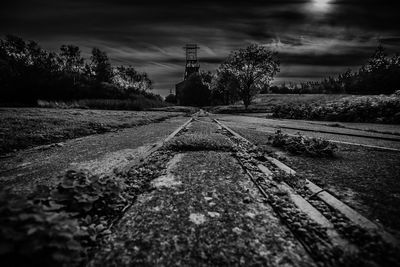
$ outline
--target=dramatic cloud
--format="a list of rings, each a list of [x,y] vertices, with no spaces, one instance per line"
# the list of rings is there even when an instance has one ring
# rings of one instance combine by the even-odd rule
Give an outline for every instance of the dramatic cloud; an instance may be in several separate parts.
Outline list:
[[[400,19],[398,15],[398,5],[394,1],[360,0],[266,0],[230,1],[226,0],[182,1],[175,0],[171,1],[87,0],[14,0],[2,5],[0,12],[0,34],[15,34],[27,39],[37,40],[46,49],[57,50],[62,44],[71,43],[81,46],[85,56],[89,56],[90,49],[95,46],[106,51],[115,64],[131,64],[144,71],[148,72],[155,83],[156,92],[166,95],[182,77],[184,68],[184,54],[182,48],[186,43],[197,43],[201,48],[199,54],[202,69],[214,70],[232,50],[254,43],[265,45],[278,52],[282,63],[281,71],[276,81],[297,81],[311,79],[319,79],[326,75],[335,74],[350,68],[356,68],[365,61],[380,42],[391,52],[400,51]]]

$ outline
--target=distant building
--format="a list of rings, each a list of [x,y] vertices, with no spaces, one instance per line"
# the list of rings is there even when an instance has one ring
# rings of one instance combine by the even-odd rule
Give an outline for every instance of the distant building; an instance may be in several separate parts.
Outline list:
[[[186,59],[185,70],[183,78],[183,81],[175,85],[175,93],[177,101],[177,104],[180,104],[180,98],[182,90],[183,87],[188,77],[194,73],[199,73],[199,71],[200,65],[198,61],[197,52],[199,48],[196,44],[188,44],[184,47],[186,54]]]

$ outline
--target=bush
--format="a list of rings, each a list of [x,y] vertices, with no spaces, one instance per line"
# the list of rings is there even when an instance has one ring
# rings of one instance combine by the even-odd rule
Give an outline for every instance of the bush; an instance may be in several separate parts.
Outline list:
[[[53,189],[43,186],[38,189],[32,196],[24,197],[12,196],[6,192],[0,192],[0,261],[8,266],[73,266],[81,264],[87,255],[88,249],[95,245],[98,239],[109,232],[108,227],[127,205],[129,200],[133,197],[128,191],[127,186],[119,177],[100,177],[91,175],[86,172],[69,171],[58,185]]]
[[[0,199],[0,260],[4,266],[73,266],[78,264],[87,253],[81,243],[88,235],[87,231],[80,226],[77,219],[70,218],[69,214],[63,212],[55,213],[48,207],[23,198],[16,198],[5,192],[0,192]]]
[[[337,149],[336,145],[328,141],[321,138],[312,138],[304,136],[299,133],[298,132],[297,136],[291,137],[286,134],[283,134],[281,130],[277,130],[274,135],[268,137],[268,141],[271,145],[276,147],[280,147],[294,154],[302,154],[314,157],[320,156],[327,157],[332,157]]]
[[[395,94],[389,96],[382,95],[376,96],[348,97],[322,105],[309,104],[299,105],[281,105],[273,107],[273,116],[278,118],[295,119],[318,120],[352,122],[366,122],[391,123],[400,124],[400,97]]]
[[[85,172],[68,171],[56,188],[50,192],[51,200],[62,207],[61,210],[72,213],[79,217],[86,217],[87,215],[100,217],[104,216],[108,217],[116,213],[124,207],[127,203],[124,193],[126,185],[120,178],[114,177],[104,177],[92,176]]]

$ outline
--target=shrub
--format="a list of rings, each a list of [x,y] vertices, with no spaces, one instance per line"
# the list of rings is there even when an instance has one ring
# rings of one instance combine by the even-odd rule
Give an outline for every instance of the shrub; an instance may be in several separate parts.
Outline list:
[[[285,105],[281,105],[273,107],[273,116],[279,118],[317,120],[333,121],[354,122],[367,122],[390,123],[400,124],[400,97],[395,94],[388,96],[382,95],[376,96],[347,97],[339,100],[321,105],[309,104],[293,106]]]
[[[80,217],[86,217],[87,215],[100,217],[105,216],[110,216],[116,213],[124,207],[127,203],[127,197],[124,192],[127,186],[120,178],[114,177],[102,177],[91,175],[87,172],[68,171],[56,188],[50,192],[50,199],[60,206],[62,211],[73,213]]]
[[[78,264],[87,253],[81,243],[88,235],[87,231],[79,225],[78,220],[70,218],[69,214],[62,212],[54,213],[49,207],[24,198],[17,198],[5,192],[0,192],[0,260],[4,266],[73,266]]]
[[[53,189],[43,186],[39,187],[31,196],[25,197],[12,196],[6,192],[0,192],[0,260],[8,266],[73,266],[81,264],[87,254],[89,248],[95,245],[98,238],[108,233],[108,226],[122,211],[126,207],[131,196],[128,192],[127,186],[120,178],[112,177],[100,177],[91,175],[86,172],[69,171],[58,185]]]
[[[332,157],[337,149],[336,145],[328,141],[321,138],[312,138],[304,136],[299,133],[298,132],[297,136],[291,137],[286,134],[282,133],[282,130],[277,130],[274,135],[268,137],[268,141],[271,145],[276,147],[280,147],[294,154],[302,154],[314,157],[320,156],[327,157]]]

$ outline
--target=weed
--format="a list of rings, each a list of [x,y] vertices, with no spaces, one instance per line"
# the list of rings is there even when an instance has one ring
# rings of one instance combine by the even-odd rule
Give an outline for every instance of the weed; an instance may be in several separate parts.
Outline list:
[[[294,154],[302,154],[314,157],[320,156],[327,157],[333,157],[334,153],[337,149],[337,146],[327,140],[320,138],[312,138],[302,135],[299,132],[295,137],[291,137],[286,134],[284,134],[281,130],[277,130],[274,135],[268,137],[268,141],[271,145],[276,147],[280,147]]]
[[[278,118],[295,119],[320,120],[329,121],[358,122],[367,122],[390,123],[400,124],[400,97],[395,94],[388,96],[370,96],[348,97],[333,102],[322,104],[282,105],[275,106],[273,110],[273,116]]]

